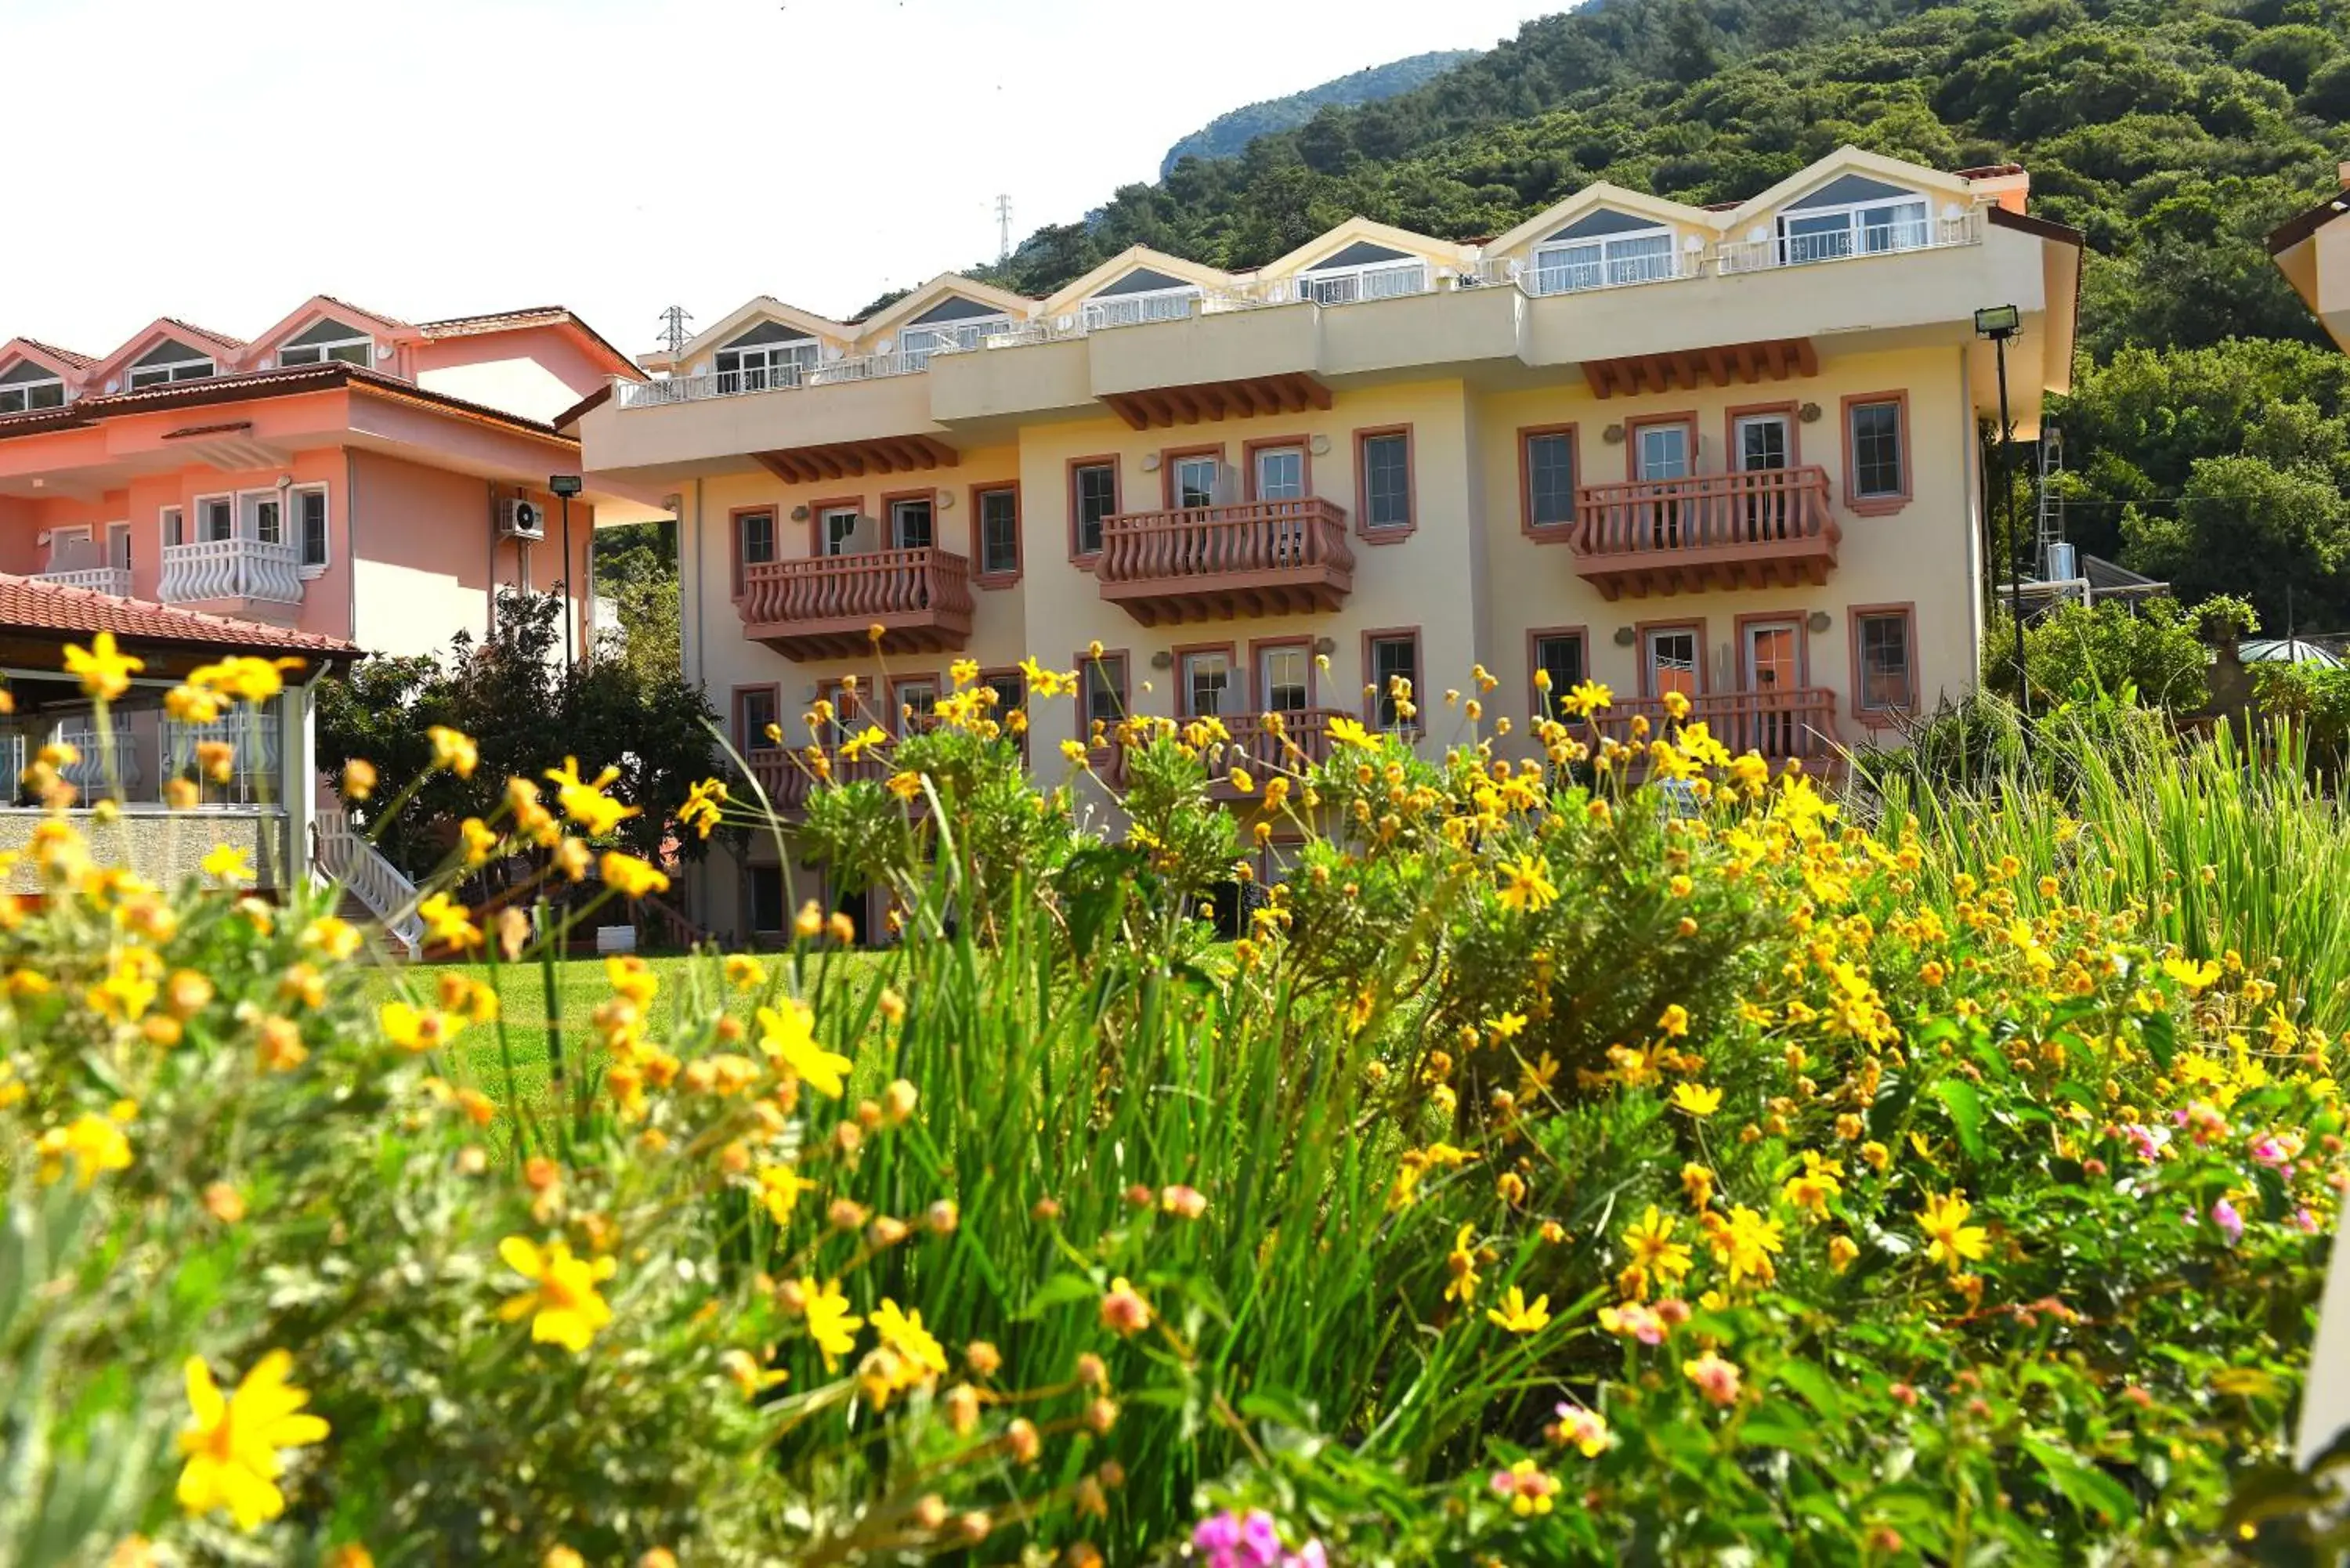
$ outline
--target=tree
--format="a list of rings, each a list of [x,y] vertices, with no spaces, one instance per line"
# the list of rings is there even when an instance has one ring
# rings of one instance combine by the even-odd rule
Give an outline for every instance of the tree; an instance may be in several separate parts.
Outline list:
[[[444,859],[464,818],[498,818],[510,775],[543,784],[546,774],[573,757],[588,775],[608,765],[618,770],[610,797],[639,809],[616,833],[619,845],[649,858],[660,856],[689,787],[711,773],[716,715],[678,667],[650,676],[627,659],[592,658],[567,671],[558,654],[562,605],[556,596],[508,588],[499,594],[495,628],[478,644],[461,633],[445,656],[366,659],[346,678],[319,683],[318,753],[338,774],[347,760],[362,759],[376,769],[377,784],[369,800],[348,803],[355,822],[379,835],[379,847],[408,875],[419,877]],[[433,768],[430,726],[459,730],[475,740],[481,760],[471,779]],[[699,835],[679,835],[677,852],[697,857],[704,847]]]

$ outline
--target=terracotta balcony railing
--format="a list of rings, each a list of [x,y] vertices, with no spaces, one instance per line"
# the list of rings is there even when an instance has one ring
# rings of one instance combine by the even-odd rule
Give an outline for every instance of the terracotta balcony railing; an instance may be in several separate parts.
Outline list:
[[[1692,698],[1689,719],[1705,723],[1709,732],[1734,756],[1752,751],[1775,762],[1793,757],[1823,763],[1837,757],[1835,722],[1836,693],[1825,688],[1798,688],[1781,691],[1713,693]],[[1600,732],[1625,743],[1632,742],[1631,726],[1634,717],[1647,718],[1651,740],[1670,727],[1662,699],[1618,700],[1597,717]]]
[[[1261,794],[1265,781],[1277,773],[1295,774],[1326,760],[1331,753],[1330,722],[1337,717],[1353,717],[1336,709],[1307,709],[1284,711],[1278,732],[1261,717],[1227,719],[1226,726],[1232,738],[1213,771],[1211,789],[1219,798],[1243,798],[1229,782],[1230,770],[1238,766],[1251,774],[1256,791]]]
[[[1342,508],[1317,497],[1113,515],[1104,520],[1103,546],[1096,568],[1103,599],[1118,604],[1143,625],[1336,609],[1350,592],[1354,562]]]
[[[749,752],[744,758],[750,772],[776,811],[795,813],[804,808],[812,791],[818,787],[804,748],[769,748]],[[828,747],[831,778],[836,784],[886,780],[896,769],[885,755],[864,754],[852,761],[843,762],[835,749]]]
[[[744,567],[737,606],[748,636],[795,659],[853,656],[871,648],[870,628],[884,628],[884,651],[933,652],[962,649],[971,632],[972,604],[967,559],[944,550],[924,547],[757,563]]]
[[[1829,480],[1824,468],[1805,467],[1584,486],[1578,491],[1576,529],[1573,541],[1577,573],[1610,599],[1719,588],[1789,587],[1823,584],[1835,565],[1841,532],[1829,511]]]

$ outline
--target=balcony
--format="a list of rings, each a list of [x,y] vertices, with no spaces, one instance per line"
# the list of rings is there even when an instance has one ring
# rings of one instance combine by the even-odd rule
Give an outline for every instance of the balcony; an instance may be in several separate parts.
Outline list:
[[[619,380],[614,383],[618,407],[628,410],[877,379],[920,373],[928,368],[931,353],[860,355],[806,367],[796,365],[673,377],[643,381]]]
[[[792,749],[772,748],[751,751],[744,759],[751,774],[777,813],[797,814],[805,810],[809,796],[819,785],[805,752]],[[827,747],[829,775],[834,784],[885,781],[896,769],[887,757],[867,754],[847,763]]]
[[[1267,778],[1278,773],[1295,774],[1326,761],[1333,750],[1329,726],[1333,719],[1354,716],[1334,709],[1304,709],[1279,713],[1279,729],[1266,722],[1265,717],[1229,720],[1227,726],[1232,738],[1211,781],[1211,792],[1218,799],[1250,799],[1230,784],[1229,770],[1237,767],[1249,773],[1258,792]]]
[[[1789,587],[1823,584],[1836,564],[1840,530],[1830,514],[1828,480],[1824,468],[1805,467],[1586,486],[1579,491],[1574,547],[1577,573],[1610,600],[1717,588]]]
[[[1716,269],[1724,275],[1773,268],[1804,265],[1909,251],[1981,244],[1984,221],[1981,207],[1966,211],[1872,226],[1855,226],[1825,233],[1787,234],[1718,244],[1715,254]]]
[[[129,597],[130,592],[130,573],[126,566],[96,566],[72,569],[51,569],[38,574],[39,580],[118,597]]]
[[[1836,693],[1826,688],[1804,688],[1773,691],[1735,691],[1692,697],[1689,721],[1704,722],[1710,734],[1735,756],[1752,751],[1775,763],[1799,758],[1815,772],[1839,758],[1835,728]],[[1651,740],[1671,727],[1662,699],[1619,700],[1596,717],[1599,732],[1620,742],[1632,743],[1631,724],[1636,716],[1648,719]]]
[[[1103,547],[1096,566],[1102,598],[1121,607],[1142,626],[1337,609],[1351,591],[1353,561],[1344,510],[1325,499],[1313,498],[1111,515],[1104,520]]]
[[[935,652],[962,649],[971,632],[972,604],[966,557],[926,546],[747,565],[737,605],[747,636],[795,660],[854,656],[873,649],[871,628],[881,627],[884,652]]]
[[[304,592],[298,549],[292,544],[239,537],[164,545],[158,598],[163,602],[241,618],[291,625],[298,613]]]

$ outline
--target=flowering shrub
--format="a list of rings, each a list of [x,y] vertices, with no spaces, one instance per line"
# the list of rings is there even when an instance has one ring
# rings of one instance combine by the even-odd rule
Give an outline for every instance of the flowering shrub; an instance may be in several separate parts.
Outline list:
[[[1075,785],[1021,783],[1017,728],[962,667],[928,734],[849,738],[887,776],[815,791],[808,829],[890,890],[904,940],[874,963],[847,963],[813,907],[784,953],[704,958],[671,982],[619,959],[540,1112],[508,1092],[520,1039],[469,971],[411,969],[390,1004],[362,1001],[360,937],[305,892],[274,907],[216,884],[162,890],[97,864],[61,818],[36,838],[47,898],[0,906],[0,1117],[14,1158],[0,1262],[2,1556],[17,1561],[854,1562],[962,1552],[984,1561],[1290,1563],[1753,1558],[1808,1562],[2140,1557],[2216,1542],[2231,1475],[2281,1452],[2341,1172],[2334,1050],[2291,974],[2233,952],[2224,909],[2186,942],[2160,934],[2171,911],[2107,904],[2109,838],[2069,831],[2045,873],[1863,829],[1811,782],[1728,755],[1695,722],[1604,739],[1607,692],[1578,688],[1579,718],[1534,725],[1538,763],[1504,762],[1471,691],[1424,716],[1459,730],[1441,763],[1356,727],[1209,803],[1232,765],[1218,725],[1134,721],[1066,762],[1072,774],[1117,759],[1138,833],[1096,837]],[[616,823],[598,777],[567,763],[465,836],[531,840],[558,869]],[[1203,937],[1200,898],[1274,832],[1308,836],[1296,867],[1225,950]],[[518,917],[485,930],[441,897],[437,937],[497,965],[545,961]],[[714,784],[694,792],[700,829],[749,815]],[[474,766],[452,735],[435,765]]]

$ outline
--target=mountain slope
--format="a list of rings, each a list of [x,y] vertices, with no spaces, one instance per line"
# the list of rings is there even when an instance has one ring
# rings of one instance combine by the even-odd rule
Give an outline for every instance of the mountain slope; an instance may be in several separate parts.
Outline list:
[[[1237,154],[1258,136],[1302,126],[1326,107],[1345,108],[1388,98],[1414,89],[1448,68],[1477,57],[1474,50],[1431,51],[1360,70],[1285,97],[1258,102],[1219,115],[1203,128],[1178,140],[1163,158],[1159,171],[1162,179],[1185,157],[1213,159]]]

